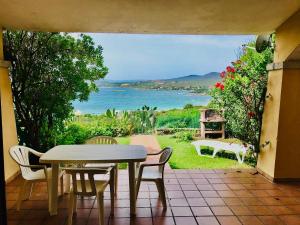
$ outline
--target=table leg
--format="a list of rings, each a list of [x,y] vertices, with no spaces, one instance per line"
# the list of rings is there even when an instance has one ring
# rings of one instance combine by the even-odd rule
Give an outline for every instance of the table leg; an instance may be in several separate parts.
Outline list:
[[[129,182],[130,200],[130,212],[131,216],[135,216],[136,212],[136,187],[135,176],[135,172],[136,168],[135,167],[135,163],[133,162],[129,162],[128,164]]]
[[[58,192],[58,183],[59,165],[57,164],[52,164],[52,178],[53,179],[49,180],[50,185],[49,183],[50,188],[49,193],[49,212],[51,216],[53,215],[57,215],[57,210]]]

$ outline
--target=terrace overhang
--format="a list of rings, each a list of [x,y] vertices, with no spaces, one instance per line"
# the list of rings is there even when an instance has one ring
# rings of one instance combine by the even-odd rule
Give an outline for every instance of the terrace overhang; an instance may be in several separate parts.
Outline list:
[[[170,1],[162,0],[85,0],[52,0],[54,1],[37,0],[0,0],[0,26],[9,29],[16,29],[40,31],[73,32],[95,32],[128,33],[171,34],[257,34],[274,32],[278,27],[300,8],[300,0],[253,0],[249,1],[237,0],[174,0]]]

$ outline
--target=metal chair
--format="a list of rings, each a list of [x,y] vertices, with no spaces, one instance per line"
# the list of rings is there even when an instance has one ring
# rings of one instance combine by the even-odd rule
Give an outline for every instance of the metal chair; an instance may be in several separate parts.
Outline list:
[[[114,210],[114,169],[111,167],[107,169],[93,168],[65,168],[66,173],[71,175],[72,179],[72,188],[69,197],[68,220],[68,225],[72,225],[72,220],[74,209],[76,213],[76,209],[77,197],[75,196],[96,196],[98,205],[99,215],[99,225],[104,225],[105,220],[104,215],[104,192],[108,184],[110,185],[111,205],[111,213],[113,216]],[[109,174],[109,179],[95,180],[95,175],[100,174]]]
[[[114,189],[115,196],[117,195],[118,179],[118,164],[116,163],[89,163],[84,166],[86,167],[99,168],[103,168],[103,169],[111,167],[113,167],[115,176],[114,178],[115,190]],[[86,141],[86,144],[118,144],[117,140],[112,137],[106,136],[96,136]]]
[[[164,208],[166,208],[167,207],[165,194],[164,177],[164,172],[165,164],[167,163],[171,156],[173,151],[171,147],[167,147],[157,153],[148,154],[149,156],[154,155],[160,155],[160,158],[158,163],[148,163],[150,164],[145,163],[140,165],[139,170],[137,181],[137,198],[139,190],[141,181],[148,181],[155,182],[156,185]],[[157,168],[152,168],[155,167]]]
[[[10,148],[10,154],[14,161],[19,165],[23,179],[24,179],[23,184],[21,187],[17,201],[17,210],[20,211],[22,201],[29,199],[31,194],[32,188],[34,183],[39,182],[47,182],[47,189],[49,190],[52,177],[51,178],[52,173],[52,169],[45,166],[47,165],[31,165],[29,161],[29,153],[31,153],[38,157],[40,157],[44,154],[24,146],[14,146]],[[59,176],[60,178],[60,184],[61,194],[65,193],[64,192],[63,175],[62,171]]]

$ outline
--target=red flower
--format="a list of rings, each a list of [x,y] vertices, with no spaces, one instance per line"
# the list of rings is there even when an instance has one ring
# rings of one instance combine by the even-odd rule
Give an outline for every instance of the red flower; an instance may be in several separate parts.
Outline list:
[[[222,83],[219,88],[223,91],[224,89],[224,85]]]
[[[235,71],[235,69],[233,67],[229,66],[227,66],[226,69],[227,72],[230,72],[234,73]]]
[[[255,112],[251,112],[253,111],[249,112],[248,113],[248,118],[253,118],[255,116]]]
[[[221,84],[220,82],[217,82],[215,85],[216,88],[220,88]]]
[[[225,77],[226,73],[225,71],[224,71],[220,73],[220,77],[223,78]]]

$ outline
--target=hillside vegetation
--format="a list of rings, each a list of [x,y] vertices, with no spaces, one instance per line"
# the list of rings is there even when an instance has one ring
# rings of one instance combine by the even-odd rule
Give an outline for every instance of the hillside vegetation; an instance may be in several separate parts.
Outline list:
[[[185,76],[169,79],[151,80],[143,81],[117,81],[119,82],[105,81],[99,83],[99,85],[119,87],[123,87],[140,88],[146,89],[169,90],[187,90],[191,91],[195,93],[204,94],[208,94],[210,86],[214,85],[214,84],[221,79],[218,72],[212,72],[207,74],[201,75],[191,75]]]

